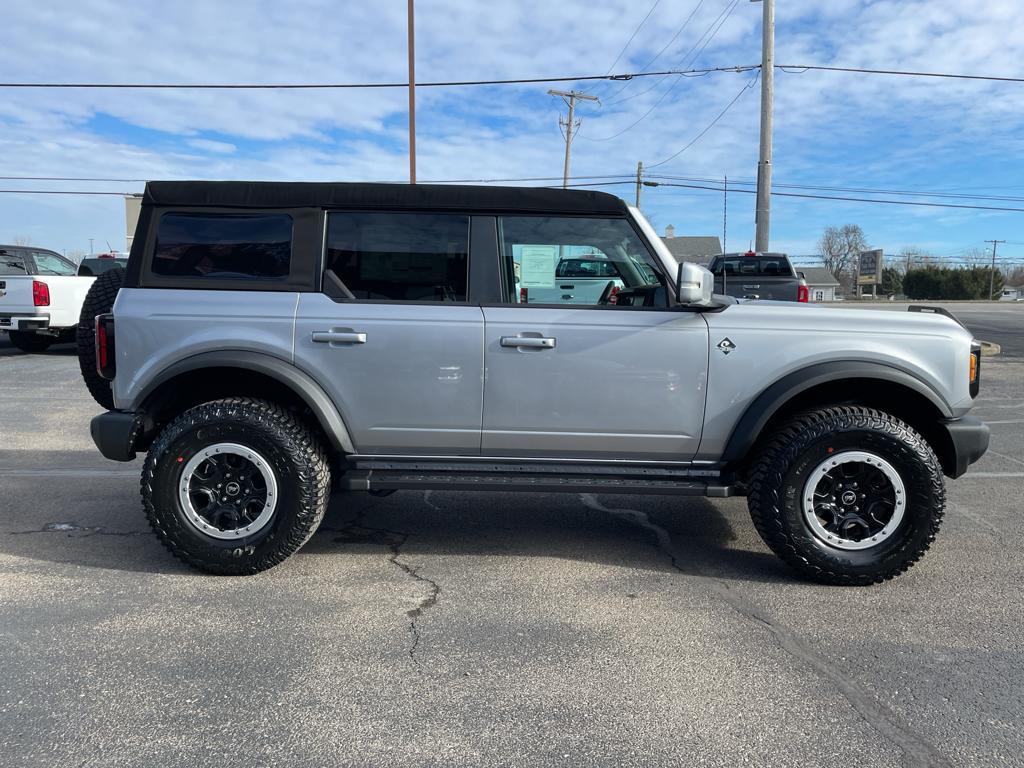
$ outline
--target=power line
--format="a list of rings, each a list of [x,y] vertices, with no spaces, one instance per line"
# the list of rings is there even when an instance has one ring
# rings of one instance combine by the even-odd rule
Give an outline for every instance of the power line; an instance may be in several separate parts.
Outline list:
[[[671,161],[690,148],[715,126],[719,121],[740,98],[745,92],[753,87],[757,82],[761,73],[759,71],[752,80],[743,86],[737,94],[713,120],[698,134],[687,144],[675,153],[666,159],[647,167],[653,168]]]
[[[175,89],[198,90],[206,89],[227,90],[264,90],[409,88],[409,82],[363,83],[288,83],[278,84],[170,83],[104,83],[0,82],[0,88],[79,89]],[[732,67],[722,67],[688,70],[673,69],[654,72],[638,72],[614,74],[500,79],[484,80],[438,81],[415,83],[416,88],[527,84],[604,80],[615,81],[626,81],[636,78],[675,75],[693,75],[721,71],[746,71],[758,65],[741,65]]]
[[[652,14],[659,4],[661,0],[656,0],[647,13],[635,29],[610,66],[608,72],[609,75],[611,71],[621,58],[633,40]]]
[[[641,72],[647,70],[675,41],[684,30],[703,4],[705,0],[698,0],[697,4],[686,18],[681,26],[677,28],[673,35],[663,48],[659,50],[657,54],[641,68]],[[628,83],[624,83],[620,88],[607,98],[614,99],[628,87]]]
[[[808,65],[776,65],[776,68],[791,74],[800,74],[808,70],[895,75],[935,78],[945,78],[975,80],[1024,83],[1024,77],[1014,77],[950,73],[880,69]],[[796,72],[790,70],[801,70]]]
[[[739,0],[731,0],[731,4],[726,6],[686,53],[677,60],[681,62],[688,61],[686,65],[680,64],[680,66],[692,66],[717,34],[721,27],[736,8]],[[608,106],[613,106],[646,94],[655,89],[664,81],[666,77],[662,77],[647,88],[637,93],[631,94],[620,99],[609,101]],[[680,75],[661,98],[667,95],[675,88],[682,76]],[[627,87],[625,84],[619,92]]]
[[[607,137],[592,138],[585,136],[581,137],[590,141],[608,141],[619,137],[633,128],[648,117],[680,83],[684,74],[680,73],[672,84],[655,102],[648,110],[635,121],[625,128]],[[700,55],[724,24],[738,4],[739,0],[734,0],[712,25],[701,39],[711,33],[699,51],[689,60],[691,65]]]
[[[773,183],[773,187],[778,188],[841,192],[865,194],[885,194],[918,197],[937,197],[941,199],[971,199],[1016,202],[1024,202],[1024,197],[1016,196],[990,195],[983,195],[938,191],[878,189],[832,186]],[[666,179],[710,183],[719,183],[719,178],[697,177],[692,177],[664,174],[648,174],[651,179]],[[732,183],[749,186],[757,183],[750,180],[731,180]]]
[[[362,83],[256,83],[236,84],[214,83],[106,83],[84,82],[61,83],[49,82],[0,82],[0,88],[19,89],[107,89],[264,90],[409,88],[408,82]],[[758,64],[685,70],[673,69],[651,72],[640,71],[631,73],[478,80],[416,82],[416,87],[453,87],[526,84],[603,80],[614,81],[626,81],[643,77],[654,77],[700,75],[716,72],[740,72],[758,69]],[[807,71],[828,71],[990,81],[1024,83],[1024,77],[1013,77],[954,73],[948,73],[808,65],[776,65],[776,68],[795,74]]]
[[[845,197],[840,196],[817,195],[802,193],[781,192],[771,191],[772,196],[857,202],[898,205],[943,208],[1016,212],[1024,212],[1024,208],[985,206],[917,201]],[[648,181],[643,183],[647,186],[662,186],[677,187],[706,190],[720,193],[724,190],[720,187],[711,187],[698,185]],[[739,189],[729,189],[729,193],[757,194],[755,190]]]

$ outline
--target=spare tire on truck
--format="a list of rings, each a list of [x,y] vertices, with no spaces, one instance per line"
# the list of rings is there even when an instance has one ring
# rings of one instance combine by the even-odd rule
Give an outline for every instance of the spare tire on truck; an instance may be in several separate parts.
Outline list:
[[[111,382],[101,377],[96,368],[95,331],[95,316],[111,312],[115,300],[124,278],[124,269],[116,267],[100,275],[90,288],[84,301],[77,329],[76,337],[80,367],[83,379],[90,393],[99,405],[108,410],[112,410],[114,406]]]

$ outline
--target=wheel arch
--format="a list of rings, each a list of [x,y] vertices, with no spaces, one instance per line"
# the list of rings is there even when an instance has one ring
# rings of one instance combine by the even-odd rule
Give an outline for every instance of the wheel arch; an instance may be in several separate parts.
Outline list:
[[[722,461],[735,465],[745,465],[753,450],[776,425],[795,413],[815,407],[838,404],[859,404],[883,410],[905,421],[913,427],[929,442],[947,472],[955,467],[955,450],[947,430],[942,427],[941,420],[953,418],[954,414],[945,399],[928,384],[906,371],[881,363],[866,361],[832,361],[811,366],[788,374],[767,387],[749,405],[734,427],[722,456]]]
[[[151,423],[159,423],[193,405],[228,396],[248,396],[269,399],[279,403],[306,409],[335,452],[350,454],[355,452],[350,434],[340,413],[324,390],[311,376],[283,359],[257,352],[242,350],[225,350],[197,354],[171,364],[151,379],[134,399],[133,410],[143,412]]]

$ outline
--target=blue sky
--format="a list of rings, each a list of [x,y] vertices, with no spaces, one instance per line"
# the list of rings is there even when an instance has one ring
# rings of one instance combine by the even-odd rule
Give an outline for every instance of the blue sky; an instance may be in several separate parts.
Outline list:
[[[72,91],[6,90],[0,100],[0,176],[38,176],[402,181],[407,177],[405,91]],[[46,3],[7,0],[4,81],[256,82],[393,81],[405,80],[405,1],[363,3],[179,0],[173,3],[84,0]],[[1024,85],[815,72],[777,73],[774,181],[781,184],[1024,196]],[[778,62],[1014,75],[1024,57],[1024,27],[1024,4],[1011,0],[778,0],[777,57]],[[485,4],[463,0],[420,0],[417,19],[417,73],[419,81],[606,73],[654,1],[595,0]],[[562,102],[546,95],[547,85],[418,90],[419,179],[560,177],[564,145],[557,125]],[[583,125],[573,148],[573,176],[631,174],[640,159],[650,168],[689,144],[756,75],[748,71],[679,79],[673,77],[576,84],[603,101],[579,107]],[[1024,214],[775,198],[772,247],[798,254],[812,253],[824,226],[860,223],[872,245],[894,252],[907,245],[954,257],[996,238],[1009,241],[1002,252],[1024,261]],[[728,0],[661,0],[614,66],[616,72],[639,71],[664,48],[651,69],[754,64],[760,57],[760,5]],[[123,204],[119,198],[1,194],[0,242],[28,236],[34,244],[64,250],[124,246]],[[749,182],[756,175],[759,96],[754,86],[698,142],[651,173]],[[722,234],[721,193],[661,187],[644,189],[642,207],[660,231],[671,223],[679,234]],[[728,247],[745,249],[753,235],[753,195],[729,197]],[[141,183],[4,181],[3,189],[73,189],[139,192]],[[599,187],[632,200],[633,188],[626,184]],[[1024,208],[1023,201],[954,201]]]

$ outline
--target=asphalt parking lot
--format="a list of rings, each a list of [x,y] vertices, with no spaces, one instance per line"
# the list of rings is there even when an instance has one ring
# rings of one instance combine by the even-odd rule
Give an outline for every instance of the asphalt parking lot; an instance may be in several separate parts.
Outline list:
[[[322,530],[288,563],[253,578],[217,578],[192,572],[170,557],[145,526],[138,497],[138,465],[103,461],[88,437],[88,420],[98,410],[81,383],[73,350],[65,346],[37,356],[17,353],[0,337],[0,766],[225,765],[632,765],[975,766],[1024,765],[1024,531],[1019,504],[1024,478],[1024,353],[985,360],[977,414],[992,424],[992,450],[966,476],[949,484],[950,503],[941,535],[926,558],[900,579],[872,588],[828,588],[799,581],[761,544],[741,499],[403,492],[384,498],[337,496]],[[965,321],[994,323],[997,344],[1020,333],[1024,313],[993,314]]]

